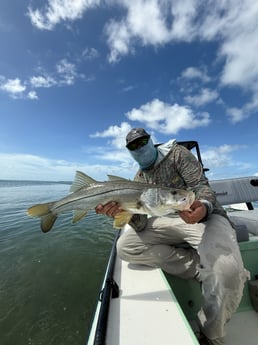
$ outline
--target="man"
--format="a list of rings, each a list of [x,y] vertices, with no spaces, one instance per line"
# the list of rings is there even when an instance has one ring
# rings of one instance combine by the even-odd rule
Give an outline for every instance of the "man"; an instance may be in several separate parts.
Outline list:
[[[140,168],[135,177],[136,181],[158,184],[179,189],[189,189],[195,192],[196,198],[189,211],[182,211],[178,214],[164,217],[151,217],[135,214],[129,223],[130,229],[121,236],[117,244],[117,251],[120,258],[126,261],[137,264],[143,264],[153,267],[159,267],[169,273],[185,279],[196,279],[202,283],[203,305],[198,314],[198,322],[205,337],[200,344],[210,344],[215,345],[224,344],[225,330],[226,325],[237,308],[240,302],[247,273],[244,269],[234,230],[231,225],[223,208],[218,204],[216,197],[203,173],[202,166],[191,152],[173,140],[158,146],[154,145],[150,136],[143,128],[133,128],[126,137],[126,146],[132,156],[138,163]],[[113,217],[122,211],[119,205],[113,201],[104,205],[97,205],[96,212]],[[189,248],[179,245],[186,242],[189,244]]]

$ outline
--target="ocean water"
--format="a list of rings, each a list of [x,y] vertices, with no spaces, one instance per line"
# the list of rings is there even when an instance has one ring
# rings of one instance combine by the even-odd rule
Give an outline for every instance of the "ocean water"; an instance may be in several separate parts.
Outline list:
[[[57,220],[52,230],[45,234],[41,232],[39,219],[27,216],[26,209],[34,204],[58,199],[68,194],[70,186],[64,183],[49,183],[9,181],[0,181],[0,345],[81,345],[86,343],[89,330],[110,251],[116,230],[113,229],[111,219],[91,213],[81,221],[75,224],[71,224],[72,213],[63,214]]]

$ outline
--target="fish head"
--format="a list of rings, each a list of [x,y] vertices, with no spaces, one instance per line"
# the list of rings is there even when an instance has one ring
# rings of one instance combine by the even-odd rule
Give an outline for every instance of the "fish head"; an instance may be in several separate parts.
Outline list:
[[[162,187],[159,191],[159,196],[160,202],[163,207],[169,208],[180,211],[189,209],[195,199],[195,195],[193,191],[189,191],[181,189],[174,189],[170,188],[162,189]]]
[[[149,188],[145,189],[140,198],[139,204],[141,204],[143,210],[147,211],[147,213],[153,216],[163,216],[168,215],[174,213],[178,211],[186,210],[190,209],[190,207],[195,199],[195,194],[191,191],[180,189],[174,189],[166,187],[156,187],[154,188]]]

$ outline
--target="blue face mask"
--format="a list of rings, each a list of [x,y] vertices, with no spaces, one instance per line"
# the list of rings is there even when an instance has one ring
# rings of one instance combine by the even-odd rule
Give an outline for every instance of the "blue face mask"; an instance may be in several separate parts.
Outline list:
[[[138,163],[141,169],[147,169],[151,167],[153,165],[157,158],[158,154],[157,150],[154,146],[151,138],[150,138],[147,144],[133,151],[129,151],[132,156]]]

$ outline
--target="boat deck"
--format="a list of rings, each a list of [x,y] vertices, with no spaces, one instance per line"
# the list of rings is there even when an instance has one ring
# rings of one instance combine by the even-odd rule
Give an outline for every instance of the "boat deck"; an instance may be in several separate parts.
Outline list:
[[[244,311],[236,313],[231,320],[228,326],[228,330],[226,338],[226,345],[257,345],[258,341],[258,314],[253,310],[247,310],[249,311]]]
[[[111,300],[109,317],[106,344],[111,345],[130,345],[134,344],[141,345],[150,345],[154,344],[171,345],[195,345],[199,344],[194,334],[181,309],[175,296],[167,282],[163,273],[160,269],[153,269],[138,265],[132,265],[117,259],[114,278],[120,288],[120,297]]]

